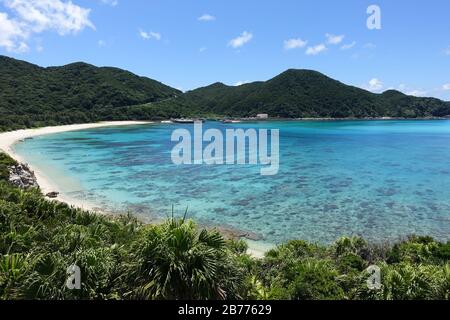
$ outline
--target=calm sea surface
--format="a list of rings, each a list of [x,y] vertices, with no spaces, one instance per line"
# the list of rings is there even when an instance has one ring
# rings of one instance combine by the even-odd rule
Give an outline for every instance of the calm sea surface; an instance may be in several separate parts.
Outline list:
[[[280,170],[277,176],[260,176],[260,166],[177,166],[172,164],[170,152],[174,144],[170,139],[173,130],[177,128],[192,129],[192,125],[152,125],[106,128],[41,136],[16,145],[16,152],[58,184],[61,192],[75,198],[88,200],[106,208],[117,210],[130,210],[150,219],[163,218],[171,213],[173,204],[176,214],[182,216],[187,206],[191,217],[202,223],[215,226],[226,226],[256,233],[267,243],[277,243],[294,238],[298,238],[325,243],[331,242],[344,235],[361,235],[373,241],[393,240],[412,234],[432,235],[441,240],[450,240],[450,121],[338,121],[334,122],[259,122],[227,125],[210,121],[204,125],[205,129],[250,128],[280,129]]]

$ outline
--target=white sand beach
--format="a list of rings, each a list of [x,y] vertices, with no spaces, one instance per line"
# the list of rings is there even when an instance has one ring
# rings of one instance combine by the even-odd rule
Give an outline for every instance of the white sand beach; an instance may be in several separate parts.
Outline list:
[[[248,247],[247,253],[255,258],[260,259],[264,258],[265,254],[266,253],[271,250],[276,248],[276,246],[272,244],[251,240],[247,239],[249,240],[246,240]]]
[[[27,129],[8,132],[0,133],[0,150],[4,152],[17,161],[21,163],[27,163],[26,159],[22,159],[19,155],[14,152],[13,145],[25,139],[43,135],[82,130],[96,128],[116,126],[124,126],[146,124],[151,124],[154,122],[134,121],[118,121],[116,122],[105,122],[48,127],[33,129]],[[60,186],[47,176],[46,173],[30,165],[30,169],[34,172],[38,183],[43,194],[51,192],[59,192],[57,200],[68,204],[75,207],[99,213],[105,213],[98,205],[87,201],[76,199],[64,194],[64,190],[60,190]],[[257,258],[262,258],[267,251],[274,247],[262,244],[255,241],[248,240],[249,249],[247,253]]]
[[[116,126],[124,126],[144,124],[150,124],[153,122],[135,121],[118,121],[116,122],[104,122],[84,124],[67,125],[63,126],[46,127],[34,129],[27,129],[8,132],[0,133],[0,150],[6,153],[18,162],[27,163],[26,159],[22,159],[19,155],[14,152],[13,145],[25,139],[39,136],[58,133],[96,128]],[[100,211],[97,205],[71,198],[64,194],[63,190],[59,190],[59,186],[46,176],[45,172],[42,172],[30,166],[30,169],[34,171],[38,183],[44,195],[50,192],[60,192],[58,200],[83,209],[95,211]]]

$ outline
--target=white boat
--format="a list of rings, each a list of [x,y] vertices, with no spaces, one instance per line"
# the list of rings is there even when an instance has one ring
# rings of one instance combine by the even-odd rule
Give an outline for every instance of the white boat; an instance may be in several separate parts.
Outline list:
[[[177,123],[184,124],[188,124],[193,123],[196,121],[192,119],[172,119],[172,122]]]
[[[174,123],[187,124],[192,124],[196,122],[205,122],[205,120],[203,119],[189,119],[183,118],[181,119],[172,119],[173,124]]]

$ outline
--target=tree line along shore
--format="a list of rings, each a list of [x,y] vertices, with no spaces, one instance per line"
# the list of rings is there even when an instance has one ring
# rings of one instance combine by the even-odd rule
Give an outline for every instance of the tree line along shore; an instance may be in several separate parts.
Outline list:
[[[392,90],[377,94],[337,81],[317,71],[290,69],[267,81],[260,81],[237,86],[229,86],[218,82],[211,85],[186,92],[182,92],[155,80],[136,75],[128,71],[109,67],[97,67],[86,63],[78,62],[63,66],[45,68],[26,62],[0,55],[0,131],[28,128],[105,121],[144,120],[160,120],[184,118],[252,118],[259,114],[266,114],[275,119],[373,119],[382,118],[417,119],[444,118],[450,116],[450,102],[428,97],[414,97]]]

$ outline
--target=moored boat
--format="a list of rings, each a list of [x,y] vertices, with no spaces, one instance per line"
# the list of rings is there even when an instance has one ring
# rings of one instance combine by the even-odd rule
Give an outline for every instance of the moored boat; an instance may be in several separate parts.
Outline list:
[[[204,122],[204,119],[194,119],[183,118],[179,119],[174,119],[170,120],[174,123],[185,124],[191,124],[197,122]]]

